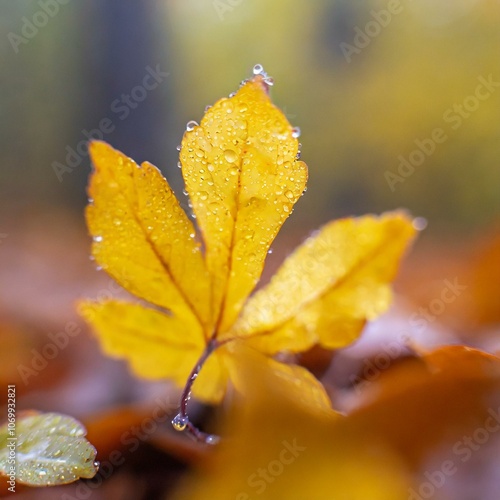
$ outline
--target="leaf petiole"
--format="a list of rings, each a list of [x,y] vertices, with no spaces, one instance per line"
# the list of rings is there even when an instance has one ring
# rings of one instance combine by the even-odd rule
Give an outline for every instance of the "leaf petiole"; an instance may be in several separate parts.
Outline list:
[[[217,444],[220,439],[218,436],[200,431],[189,419],[187,412],[188,403],[191,397],[192,387],[208,357],[220,345],[213,337],[207,344],[203,352],[191,372],[181,395],[179,412],[172,420],[172,425],[176,431],[182,431],[186,430],[197,440],[209,444]]]

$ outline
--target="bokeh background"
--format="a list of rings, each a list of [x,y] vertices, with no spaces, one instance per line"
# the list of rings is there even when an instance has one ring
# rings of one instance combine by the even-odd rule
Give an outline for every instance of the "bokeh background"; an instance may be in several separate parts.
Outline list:
[[[440,318],[450,336],[478,340],[470,331],[490,332],[500,319],[498,296],[500,285],[498,228],[500,217],[500,2],[496,0],[310,0],[20,0],[0,2],[0,332],[7,349],[1,348],[1,382],[19,382],[20,407],[62,411],[83,418],[108,409],[141,401],[163,390],[162,385],[142,384],[130,378],[123,363],[103,360],[97,345],[84,329],[57,358],[26,383],[20,381],[19,364],[30,365],[33,351],[46,345],[48,333],[62,331],[69,321],[77,321],[73,307],[77,297],[120,292],[88,259],[90,244],[83,217],[90,166],[85,144],[89,135],[103,139],[139,162],[147,160],[159,167],[179,194],[183,191],[176,150],[188,120],[200,120],[205,106],[234,91],[257,62],[275,79],[272,96],[294,126],[301,127],[302,159],[309,165],[309,188],[278,240],[268,271],[306,235],[331,218],[403,208],[427,220],[427,228],[406,265],[398,285],[401,295],[412,304],[428,303],[442,288],[443,280],[457,278],[469,288]],[[149,72],[155,72],[158,84],[150,90],[138,89]],[[438,128],[440,142],[431,142]],[[415,161],[413,166],[399,166],[405,161]]]
[[[388,16],[373,17],[387,7],[387,1],[365,1],[223,0],[151,1],[69,1],[57,3],[59,12],[44,18],[38,1],[21,0],[1,3],[2,113],[2,202],[21,211],[35,205],[60,206],[65,210],[80,211],[85,203],[84,188],[90,167],[87,156],[70,172],[55,176],[53,162],[65,163],[67,147],[75,148],[106,116],[112,121],[114,130],[103,138],[138,160],[149,159],[180,187],[176,146],[189,119],[199,119],[206,105],[236,89],[255,63],[261,63],[276,81],[272,97],[286,112],[291,122],[302,129],[303,156],[311,170],[310,189],[314,194],[303,199],[297,219],[317,222],[341,215],[384,210],[402,206],[429,219],[430,231],[471,231],[492,223],[499,211],[499,125],[500,93],[497,86],[477,107],[467,98],[474,94],[480,76],[500,82],[498,59],[500,41],[498,1],[492,0],[397,1],[398,8]],[[408,177],[391,187],[384,174],[388,171],[398,174],[399,155],[407,159],[417,147],[414,141],[428,139],[435,128],[443,128],[448,138]],[[112,103],[141,83],[149,66],[168,73],[157,87],[123,113]],[[468,105],[459,124],[442,116],[456,105]]]

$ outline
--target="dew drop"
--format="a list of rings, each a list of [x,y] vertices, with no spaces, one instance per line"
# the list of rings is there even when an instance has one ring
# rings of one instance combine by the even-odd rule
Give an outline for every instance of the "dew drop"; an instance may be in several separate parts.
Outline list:
[[[209,164],[207,165],[207,169],[209,172],[213,172],[215,170],[215,166],[214,168],[213,164]]]
[[[292,129],[292,136],[293,138],[297,138],[300,137],[301,133],[301,131],[299,127],[295,127],[293,128]]]
[[[235,167],[231,167],[229,170],[230,175],[235,176],[239,173],[239,171],[238,167],[234,166]]]
[[[213,106],[211,105],[206,105],[205,108],[205,112],[206,112]]]
[[[182,167],[182,166],[181,162],[179,162],[178,161],[177,166],[180,170]]]
[[[186,126],[186,131],[192,131],[194,128],[198,126],[198,123],[196,121],[192,120],[188,122]]]
[[[216,435],[210,434],[212,435],[208,435],[205,439],[205,441],[207,444],[214,445],[218,444],[220,441],[220,437]]]
[[[292,199],[294,198],[294,195],[292,191],[290,190],[286,190],[288,191],[284,191],[286,192],[284,193],[287,198],[291,200]]]
[[[88,201],[89,204],[93,204],[94,202],[93,198],[90,198],[89,196]]]
[[[254,75],[259,75],[263,73],[264,73],[264,69],[262,65],[261,64],[257,64],[253,67],[252,71]]]
[[[208,193],[206,191],[202,191],[198,193],[200,198],[200,199],[204,201],[208,199]]]
[[[424,230],[427,226],[428,222],[424,217],[417,217],[412,221],[412,225],[415,230],[420,231]]]
[[[274,79],[271,77],[268,77],[264,78],[264,83],[269,86],[273,86],[274,84]]]
[[[229,98],[231,98],[235,96],[236,94],[236,92],[233,92],[229,94]]]
[[[177,145],[176,148],[177,151],[180,151],[181,149],[181,145]]]
[[[189,418],[186,416],[182,416],[181,414],[177,414],[173,419],[171,423],[172,423],[173,428],[178,431],[182,431],[186,429],[188,422],[189,424]]]
[[[269,249],[267,253],[270,254],[274,253],[273,252],[273,249]]]
[[[237,155],[235,151],[230,149],[228,149],[224,151],[224,156],[227,162],[232,163],[236,161],[237,159]]]
[[[36,473],[39,477],[43,477],[47,475],[48,471],[46,468],[40,468],[35,471]]]
[[[98,243],[103,241],[103,237],[100,235],[98,235],[93,237],[93,241]]]

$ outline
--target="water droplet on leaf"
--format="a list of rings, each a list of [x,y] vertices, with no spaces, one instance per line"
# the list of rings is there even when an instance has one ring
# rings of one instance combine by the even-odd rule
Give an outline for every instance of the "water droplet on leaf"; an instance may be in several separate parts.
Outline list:
[[[262,65],[260,64],[256,64],[253,68],[252,72],[253,72],[254,75],[258,75],[264,73],[264,69]]]
[[[228,149],[224,151],[224,156],[227,162],[232,163],[236,161],[237,159],[237,155],[235,151],[230,149]]]
[[[188,122],[186,126],[186,131],[192,131],[194,128],[198,126],[198,123],[196,121],[192,120]]]
[[[171,423],[172,423],[173,428],[178,431],[182,431],[186,429],[188,422],[189,424],[189,418],[186,416],[182,416],[181,414],[177,414],[173,419]]]

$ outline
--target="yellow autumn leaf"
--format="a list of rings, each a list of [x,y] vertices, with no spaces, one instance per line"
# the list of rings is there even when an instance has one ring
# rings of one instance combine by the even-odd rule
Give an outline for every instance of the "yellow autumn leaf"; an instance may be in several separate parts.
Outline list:
[[[147,162],[140,166],[105,143],[95,142],[89,147],[94,168],[89,187],[90,202],[85,216],[93,239],[92,253],[97,263],[144,304],[114,301],[82,301],[79,309],[95,331],[107,354],[127,359],[136,374],[146,378],[168,378],[180,386],[187,380],[190,388],[203,364],[203,370],[193,388],[194,395],[208,403],[220,402],[229,378],[237,383],[238,365],[231,346],[237,340],[271,356],[281,350],[299,352],[317,343],[330,347],[345,345],[359,334],[365,322],[387,309],[390,299],[389,286],[403,253],[414,234],[411,219],[401,213],[342,220],[328,224],[287,259],[272,281],[249,299],[262,271],[269,246],[304,190],[308,167],[298,159],[298,133],[268,97],[270,81],[264,71],[257,71],[253,79],[246,81],[234,95],[220,100],[206,112],[200,124],[189,123],[181,145],[182,172],[200,233],[196,230],[158,170]],[[286,367],[269,359],[275,370],[294,378],[315,404],[329,408],[329,401],[320,383],[301,367]],[[184,393],[184,410],[190,393]]]

